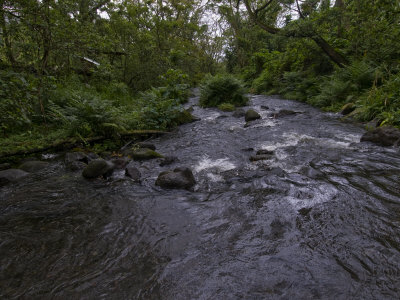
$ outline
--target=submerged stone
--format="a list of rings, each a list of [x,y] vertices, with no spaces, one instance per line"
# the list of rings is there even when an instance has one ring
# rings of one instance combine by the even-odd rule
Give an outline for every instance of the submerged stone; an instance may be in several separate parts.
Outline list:
[[[242,108],[238,108],[233,112],[232,116],[236,118],[239,118],[244,117],[246,113],[244,109]]]
[[[179,161],[179,159],[177,157],[173,156],[167,156],[165,157],[161,160],[161,161],[159,165],[162,166],[170,165],[174,163]]]
[[[19,169],[21,169],[27,172],[37,172],[49,166],[50,165],[48,162],[40,161],[28,161],[20,165]]]
[[[3,186],[9,183],[15,182],[19,180],[24,178],[30,174],[20,169],[8,169],[6,170],[0,171],[0,186]]]
[[[283,117],[293,115],[300,113],[295,111],[283,109],[276,113],[273,113],[271,116],[275,118]]]

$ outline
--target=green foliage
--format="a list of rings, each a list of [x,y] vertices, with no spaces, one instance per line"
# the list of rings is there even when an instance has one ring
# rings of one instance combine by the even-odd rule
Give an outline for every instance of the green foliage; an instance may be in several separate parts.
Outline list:
[[[15,132],[31,123],[30,116],[33,111],[33,103],[37,101],[37,92],[24,74],[14,72],[5,70],[1,70],[0,73],[0,130],[4,133]]]
[[[234,105],[230,103],[223,103],[219,105],[218,104],[218,109],[219,109],[226,112],[230,112],[235,110],[235,105]]]
[[[361,120],[368,121],[376,118],[382,121],[381,125],[390,124],[400,126],[400,74],[394,74],[380,86],[374,85],[372,89],[363,94],[359,99],[357,103],[362,109],[358,116]]]
[[[230,103],[236,106],[241,106],[246,105],[248,99],[245,95],[245,90],[242,83],[237,79],[231,75],[217,75],[213,77],[212,76],[208,77],[201,86],[200,105],[204,107],[215,107],[223,103]]]
[[[309,100],[309,103],[316,106],[326,108],[335,105],[337,108],[347,102],[352,102],[363,93],[366,89],[371,88],[374,81],[375,80],[379,79],[380,75],[376,68],[373,68],[364,61],[357,61],[344,68],[340,69],[333,73],[332,75],[324,77],[320,84],[318,95]]]

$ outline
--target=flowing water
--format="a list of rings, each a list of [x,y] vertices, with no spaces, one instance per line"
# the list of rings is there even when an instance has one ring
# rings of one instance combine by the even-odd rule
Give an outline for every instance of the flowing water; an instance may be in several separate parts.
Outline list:
[[[201,121],[181,126],[170,134],[152,140],[161,154],[177,156],[180,162],[168,167],[160,167],[158,159],[138,164],[143,177],[142,184],[135,183],[119,171],[110,179],[83,180],[79,172],[66,171],[61,159],[52,159],[51,168],[32,175],[26,181],[0,188],[0,298],[9,299],[399,299],[400,292],[400,152],[396,149],[358,143],[364,130],[359,125],[340,122],[338,116],[321,112],[304,104],[266,96],[251,96],[251,106],[262,114],[262,118],[244,129],[244,119],[213,109],[202,109],[195,105],[198,98],[191,98],[194,113]],[[197,183],[193,191],[160,189],[153,184],[161,170],[186,165],[193,170]],[[255,152],[248,148],[274,150],[272,160],[250,162],[249,158]],[[275,119],[267,117],[270,113],[281,109],[291,109],[302,113]]]

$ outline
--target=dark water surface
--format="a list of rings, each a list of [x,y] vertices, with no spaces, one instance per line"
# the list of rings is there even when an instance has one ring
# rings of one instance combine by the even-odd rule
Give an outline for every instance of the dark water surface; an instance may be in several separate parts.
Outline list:
[[[54,160],[49,169],[31,176],[23,182],[0,188],[0,298],[5,299],[400,299],[400,153],[395,149],[357,143],[364,130],[358,125],[341,123],[336,115],[323,113],[304,104],[262,96],[252,96],[250,105],[263,114],[263,119],[244,129],[244,119],[213,109],[194,108],[194,114],[203,120],[182,126],[170,134],[153,140],[161,154],[178,156],[180,162],[168,167],[160,167],[158,159],[142,163],[139,167],[144,178],[141,185],[118,173],[111,179],[87,181],[77,172],[66,171],[62,160]],[[153,186],[159,171],[178,166],[191,166],[198,183],[193,192],[178,190],[167,191]],[[275,154],[272,160],[250,163],[248,148],[274,150]],[[268,118],[272,110],[289,109],[304,112],[299,114],[276,119]],[[261,110],[260,105],[268,105],[270,110]]]

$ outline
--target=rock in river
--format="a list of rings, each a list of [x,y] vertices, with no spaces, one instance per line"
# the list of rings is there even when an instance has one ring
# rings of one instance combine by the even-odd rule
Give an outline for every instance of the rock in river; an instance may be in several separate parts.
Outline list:
[[[192,172],[189,168],[181,167],[182,168],[177,168],[172,171],[165,171],[160,173],[155,183],[158,186],[168,189],[189,189],[194,186],[196,182]]]
[[[29,175],[30,174],[22,170],[16,169],[8,169],[6,170],[0,171],[0,186],[3,186],[9,183],[18,181],[19,180]]]
[[[245,121],[248,122],[256,120],[261,118],[260,114],[254,110],[252,109],[250,109],[246,111],[245,117]]]
[[[95,178],[100,176],[107,177],[111,175],[114,169],[114,168],[113,164],[109,162],[102,159],[97,159],[90,161],[90,162],[86,168],[84,169],[82,173],[83,177],[88,178]]]
[[[27,172],[36,172],[41,170],[49,166],[49,164],[48,162],[38,161],[28,161],[24,163],[19,167],[19,168]]]
[[[367,141],[383,146],[392,146],[399,143],[400,139],[400,130],[392,127],[381,127],[365,133],[361,138],[361,142]]]
[[[135,181],[138,182],[140,182],[141,174],[139,170],[132,161],[126,167],[125,171],[125,175],[131,178]]]

